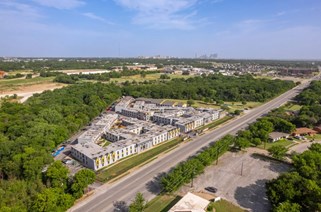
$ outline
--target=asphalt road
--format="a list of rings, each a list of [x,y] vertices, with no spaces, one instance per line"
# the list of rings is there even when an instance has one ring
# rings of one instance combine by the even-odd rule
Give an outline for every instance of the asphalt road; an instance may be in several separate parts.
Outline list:
[[[249,124],[255,121],[260,117],[266,114],[271,110],[280,106],[297,95],[304,88],[309,84],[305,83],[285,93],[265,104],[256,108],[244,115],[220,127],[201,136],[195,137],[193,141],[180,145],[179,147],[130,174],[116,182],[111,184],[105,184],[97,189],[94,194],[80,202],[70,209],[69,211],[85,212],[112,211],[115,209],[113,205],[114,201],[125,201],[128,203],[132,200],[137,192],[140,192],[144,194],[145,199],[150,200],[157,194],[157,189],[155,193],[150,191],[150,181],[160,173],[162,172],[166,172],[180,162],[185,160],[196,153],[201,149],[211,143],[226,135],[235,133],[239,130],[245,128]]]

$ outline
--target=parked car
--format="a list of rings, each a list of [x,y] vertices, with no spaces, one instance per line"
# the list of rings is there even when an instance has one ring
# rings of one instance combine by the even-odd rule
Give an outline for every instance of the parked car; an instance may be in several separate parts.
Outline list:
[[[213,187],[205,187],[205,190],[211,192],[212,193],[216,193],[217,191],[217,189]]]

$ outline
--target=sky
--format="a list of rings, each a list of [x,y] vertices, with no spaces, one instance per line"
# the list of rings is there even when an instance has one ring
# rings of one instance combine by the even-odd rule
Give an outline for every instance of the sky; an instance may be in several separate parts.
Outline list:
[[[180,57],[193,57],[202,55],[217,53],[220,58],[253,59],[321,59],[321,0],[0,0],[0,56],[9,57],[130,57],[158,55]]]

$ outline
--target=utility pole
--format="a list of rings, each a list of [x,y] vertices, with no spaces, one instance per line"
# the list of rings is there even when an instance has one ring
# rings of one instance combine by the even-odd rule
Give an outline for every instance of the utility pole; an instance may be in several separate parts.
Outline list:
[[[264,149],[266,149],[266,141],[264,141]]]
[[[243,176],[243,162],[242,160],[241,171],[241,176]]]
[[[193,188],[193,182],[195,174],[195,168],[192,173],[192,179],[191,184],[191,188]]]
[[[216,165],[218,165],[219,153],[221,147],[219,147],[218,149],[217,147],[216,158]]]

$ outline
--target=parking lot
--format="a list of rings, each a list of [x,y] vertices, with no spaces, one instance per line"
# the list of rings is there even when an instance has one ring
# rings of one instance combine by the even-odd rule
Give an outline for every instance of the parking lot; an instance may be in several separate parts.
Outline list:
[[[259,150],[250,148],[247,152],[241,152],[235,153],[229,152],[223,155],[219,160],[218,164],[207,168],[204,173],[194,180],[194,186],[192,189],[190,185],[183,186],[179,192],[183,194],[188,191],[203,192],[209,192],[204,190],[205,187],[212,186],[217,188],[216,196],[219,196],[250,211],[256,211],[260,212],[269,211],[270,207],[266,194],[265,183],[269,180],[277,177],[279,174],[288,170],[289,166],[285,164],[268,160],[262,157],[251,154]]]

